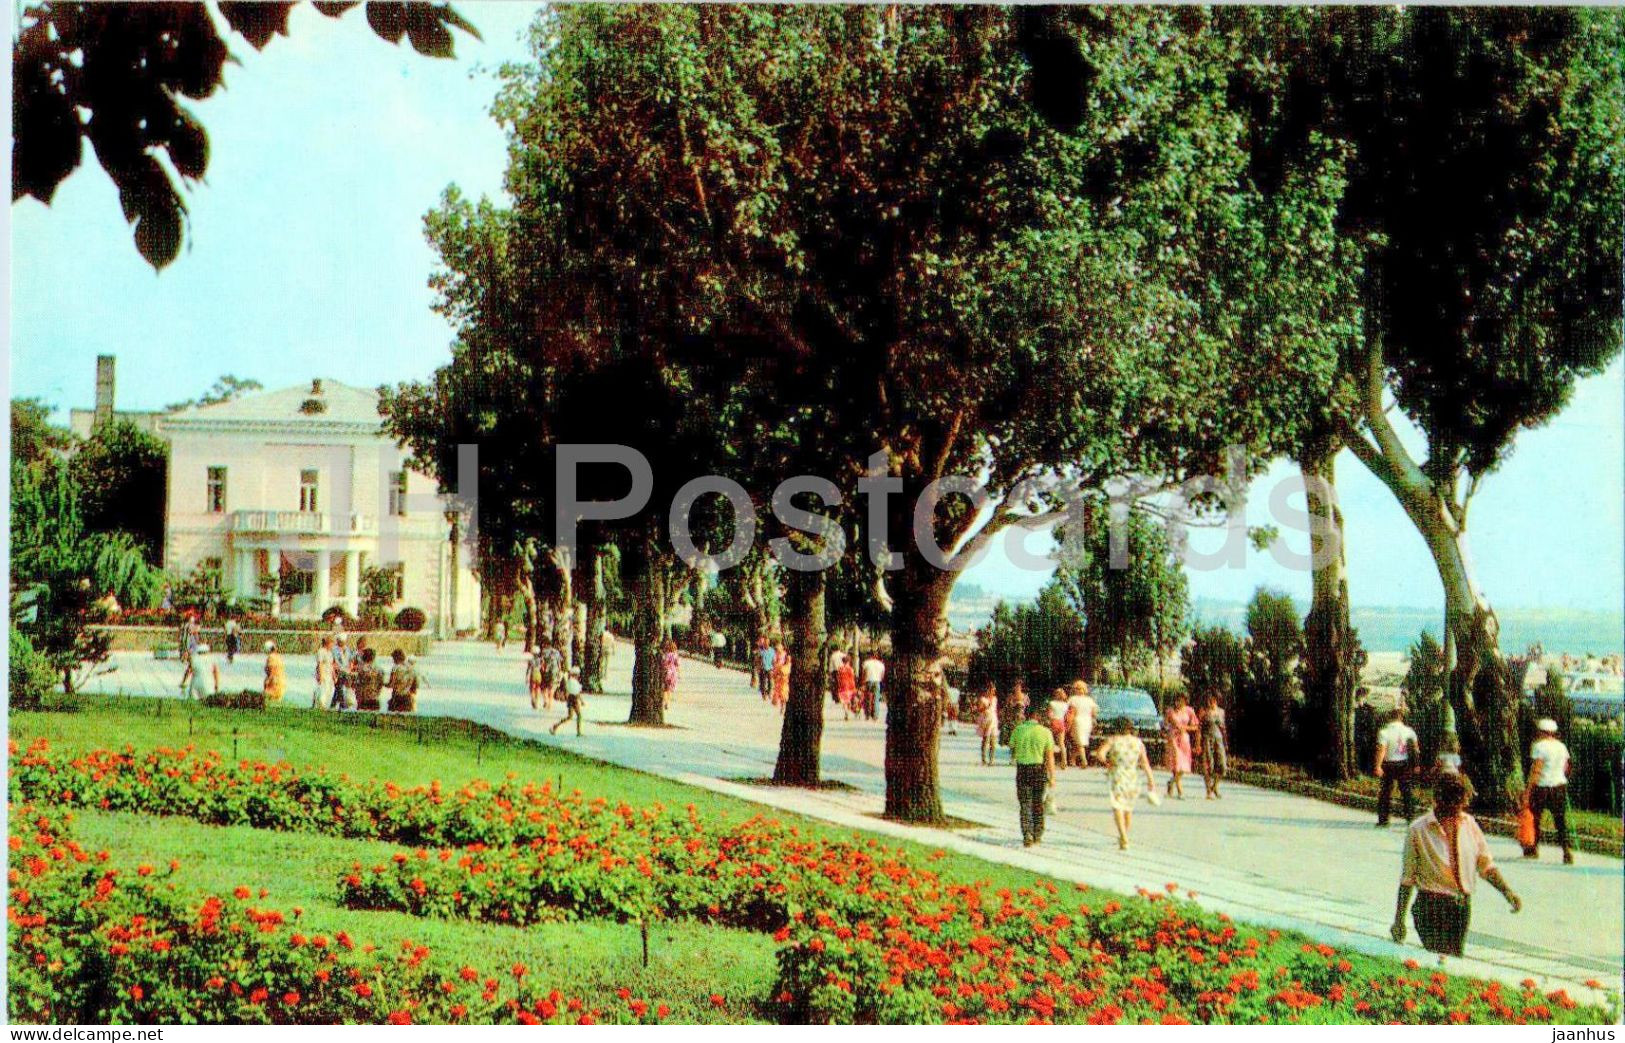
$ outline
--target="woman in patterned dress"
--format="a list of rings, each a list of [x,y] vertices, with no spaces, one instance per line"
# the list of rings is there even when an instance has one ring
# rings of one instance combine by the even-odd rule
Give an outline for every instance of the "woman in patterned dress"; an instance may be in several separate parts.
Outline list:
[[[1104,740],[1095,752],[1095,758],[1106,766],[1114,823],[1118,833],[1120,849],[1127,850],[1134,806],[1141,796],[1155,796],[1155,782],[1145,745],[1134,733],[1131,719],[1123,718],[1117,724],[1117,733]]]

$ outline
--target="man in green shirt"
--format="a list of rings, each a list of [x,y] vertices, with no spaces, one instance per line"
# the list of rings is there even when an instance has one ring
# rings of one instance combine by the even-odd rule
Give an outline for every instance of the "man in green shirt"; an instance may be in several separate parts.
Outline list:
[[[1028,711],[1028,717],[1012,730],[1009,743],[1016,768],[1016,792],[1024,846],[1032,846],[1041,840],[1044,826],[1044,799],[1047,786],[1053,785],[1055,745],[1052,730],[1040,719],[1048,714],[1047,704],[1038,701]]]

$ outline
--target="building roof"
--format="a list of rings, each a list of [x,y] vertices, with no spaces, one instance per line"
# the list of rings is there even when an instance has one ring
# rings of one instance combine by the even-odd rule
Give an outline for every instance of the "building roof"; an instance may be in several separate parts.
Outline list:
[[[277,390],[251,393],[230,401],[181,410],[163,417],[160,422],[164,430],[189,429],[219,430],[234,428],[272,426],[324,430],[379,431],[382,423],[378,410],[378,395],[375,390],[358,388],[320,377],[310,382]]]

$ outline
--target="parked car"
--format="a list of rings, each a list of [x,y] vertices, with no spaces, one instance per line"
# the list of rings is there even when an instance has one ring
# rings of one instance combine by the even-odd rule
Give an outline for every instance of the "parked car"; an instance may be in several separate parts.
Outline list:
[[[1133,724],[1135,733],[1146,745],[1154,762],[1159,757],[1163,746],[1162,718],[1151,695],[1143,689],[1111,686],[1095,686],[1089,691],[1098,704],[1097,722],[1094,733],[1097,738],[1116,733],[1119,721],[1128,718]]]

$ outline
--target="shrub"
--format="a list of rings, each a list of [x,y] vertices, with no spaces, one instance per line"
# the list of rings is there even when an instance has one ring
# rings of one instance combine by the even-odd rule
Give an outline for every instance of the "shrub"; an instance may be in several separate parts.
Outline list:
[[[427,617],[424,611],[415,607],[407,607],[400,610],[394,618],[395,629],[411,632],[421,631],[427,623]]]
[[[1219,695],[1222,704],[1228,705],[1234,697],[1245,659],[1243,646],[1234,633],[1221,625],[1197,629],[1181,657],[1181,674],[1194,704],[1200,704],[1210,695]]]
[[[341,619],[346,630],[359,629],[359,620],[339,605],[333,605],[322,612],[320,618],[323,624],[331,626],[335,619]]]
[[[46,694],[56,683],[57,677],[49,662],[35,648],[27,636],[12,624],[9,637],[9,704],[12,710],[36,709],[40,707]]]
[[[246,689],[235,692],[223,691],[206,695],[200,700],[204,706],[219,708],[242,710],[264,710],[266,704],[264,691]]]

